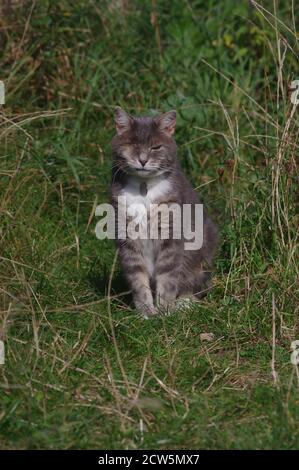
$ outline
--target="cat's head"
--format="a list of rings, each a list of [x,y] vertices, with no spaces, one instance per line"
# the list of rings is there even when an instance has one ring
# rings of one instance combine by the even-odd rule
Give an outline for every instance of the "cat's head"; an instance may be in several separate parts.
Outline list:
[[[119,107],[115,107],[115,124],[117,133],[112,142],[112,148],[114,156],[116,160],[116,166],[121,169],[124,173],[138,175],[139,177],[146,178],[162,174],[171,170],[176,165],[176,145],[173,136],[176,123],[176,112],[172,110],[156,117],[133,117]]]

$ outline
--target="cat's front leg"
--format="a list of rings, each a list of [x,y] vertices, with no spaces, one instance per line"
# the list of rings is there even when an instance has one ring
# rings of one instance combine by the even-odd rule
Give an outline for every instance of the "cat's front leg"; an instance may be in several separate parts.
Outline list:
[[[149,274],[148,274],[142,254],[139,248],[139,241],[127,239],[120,247],[120,257],[121,261],[127,281],[131,290],[135,307],[145,317],[154,316],[157,312],[154,305],[152,292],[151,290]]]
[[[163,310],[170,310],[175,307],[175,303],[179,290],[179,283],[181,272],[181,267],[183,258],[182,253],[182,247],[179,240],[165,240],[162,244],[160,252],[156,262],[155,272],[156,302],[157,306]]]

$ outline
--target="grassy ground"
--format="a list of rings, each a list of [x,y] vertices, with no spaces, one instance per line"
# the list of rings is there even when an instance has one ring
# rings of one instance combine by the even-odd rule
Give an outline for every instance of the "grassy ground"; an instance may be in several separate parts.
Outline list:
[[[299,448],[298,370],[290,363],[291,341],[299,339],[298,304],[298,157],[298,109],[291,103],[288,85],[298,77],[298,38],[293,1],[263,2],[200,0],[41,1],[14,1],[12,7],[2,6],[0,21],[0,79],[6,83],[6,104],[0,108],[0,331],[6,350],[6,363],[0,367],[0,448],[203,448],[208,449]],[[115,249],[112,241],[98,241],[93,233],[97,221],[93,214],[97,203],[106,201],[111,167],[109,142],[114,132],[112,112],[116,103],[135,114],[178,109],[177,141],[181,163],[221,229],[221,242],[212,291],[194,310],[145,322],[134,313],[118,263],[112,271]],[[201,333],[214,333],[211,341],[204,340]]]

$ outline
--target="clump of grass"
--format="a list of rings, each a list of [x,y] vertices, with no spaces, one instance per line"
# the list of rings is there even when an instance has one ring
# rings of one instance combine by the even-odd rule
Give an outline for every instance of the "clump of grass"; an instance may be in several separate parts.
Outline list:
[[[0,417],[0,446],[9,448],[298,448],[298,369],[290,363],[291,341],[298,338],[298,179],[298,107],[289,100],[288,85],[294,79],[298,57],[298,43],[293,2],[267,8],[257,2],[225,2],[220,9],[217,1],[197,2],[129,2],[23,2],[16,10],[13,5],[0,20],[1,80],[6,81],[7,97],[0,115],[0,334],[6,349],[6,363],[0,369],[2,395]],[[143,322],[132,309],[112,241],[99,242],[94,235],[96,203],[106,201],[111,166],[109,144],[113,132],[112,109],[117,102],[136,114],[176,107],[179,116],[177,138],[181,163],[222,230],[212,293],[193,310]]]

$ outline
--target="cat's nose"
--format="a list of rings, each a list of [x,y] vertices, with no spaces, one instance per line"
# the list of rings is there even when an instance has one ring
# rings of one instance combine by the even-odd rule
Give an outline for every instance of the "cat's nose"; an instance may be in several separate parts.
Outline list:
[[[143,167],[144,165],[145,167],[146,162],[147,164],[148,158],[148,154],[142,152],[143,153],[140,153],[139,157],[139,161]]]

